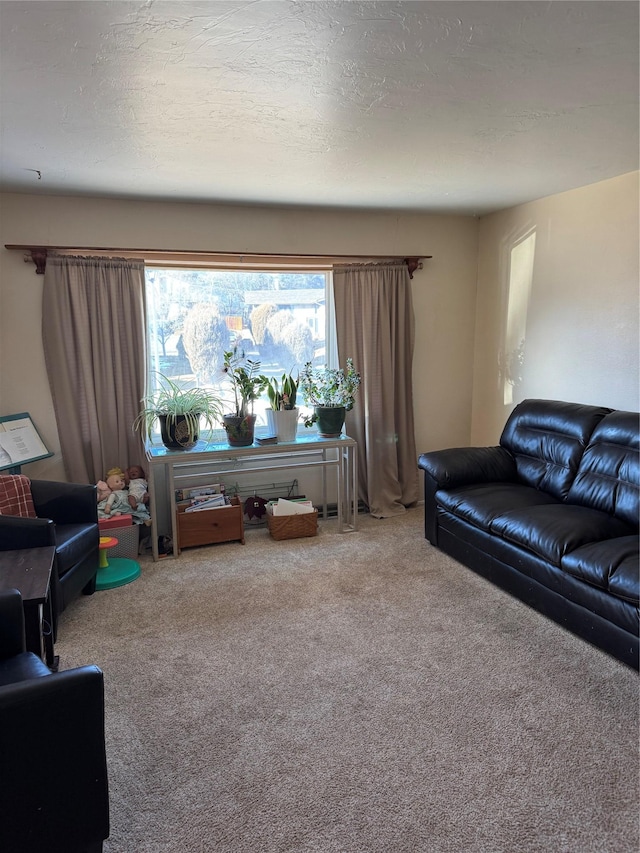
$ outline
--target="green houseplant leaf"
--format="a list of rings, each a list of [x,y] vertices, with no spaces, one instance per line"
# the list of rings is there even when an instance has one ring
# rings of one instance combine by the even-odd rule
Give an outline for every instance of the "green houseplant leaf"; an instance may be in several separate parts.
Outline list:
[[[273,411],[286,410],[291,410],[296,407],[296,403],[298,387],[298,382],[291,373],[288,374],[284,373],[279,383],[276,377],[269,380],[267,391],[269,398],[270,406]]]
[[[244,358],[244,352],[235,346],[232,350],[224,352],[224,358],[223,369],[231,382],[235,403],[235,416],[242,418],[253,413],[253,404],[263,390],[269,386],[269,378],[259,373],[261,362]]]
[[[347,358],[346,369],[336,368],[330,368],[326,365],[321,368],[313,368],[312,363],[308,361],[300,374],[300,388],[310,406],[328,408],[339,408],[343,407],[347,412],[353,408],[355,396],[359,388],[361,380],[360,374],[355,370],[352,358]],[[305,426],[310,427],[317,421],[317,415],[305,418]]]

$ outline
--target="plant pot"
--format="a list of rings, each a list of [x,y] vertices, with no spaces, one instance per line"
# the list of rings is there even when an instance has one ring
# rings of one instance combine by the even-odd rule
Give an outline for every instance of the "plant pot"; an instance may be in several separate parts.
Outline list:
[[[158,415],[160,426],[162,443],[170,450],[188,450],[193,448],[197,443],[199,436],[197,430],[191,431],[187,420],[184,416],[178,415],[168,423],[166,415]]]
[[[324,407],[318,406],[314,408],[314,412],[317,417],[317,423],[320,436],[329,438],[333,438],[340,435],[344,424],[346,411],[345,407]]]
[[[297,432],[299,413],[299,409],[296,407],[290,410],[281,410],[275,411],[267,409],[267,420],[269,431],[277,436],[278,443],[283,443],[295,441]]]
[[[230,446],[240,447],[253,445],[256,415],[247,415],[243,417],[234,415],[223,415],[223,425],[227,435],[227,439]]]

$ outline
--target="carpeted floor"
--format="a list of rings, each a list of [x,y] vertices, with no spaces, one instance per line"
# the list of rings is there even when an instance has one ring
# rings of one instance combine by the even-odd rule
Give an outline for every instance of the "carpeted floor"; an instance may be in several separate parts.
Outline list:
[[[399,518],[383,520],[361,517],[359,532],[339,535],[334,521],[321,522],[319,537],[274,542],[265,529],[249,529],[245,546],[235,543],[185,551],[177,560],[142,561],[142,576],[130,585],[79,599],[62,615],[57,646],[63,668],[94,662],[104,669],[112,831],[107,853],[303,853],[528,853],[532,851],[634,853],[639,849],[638,675],[537,614],[431,547],[423,537],[421,508]]]

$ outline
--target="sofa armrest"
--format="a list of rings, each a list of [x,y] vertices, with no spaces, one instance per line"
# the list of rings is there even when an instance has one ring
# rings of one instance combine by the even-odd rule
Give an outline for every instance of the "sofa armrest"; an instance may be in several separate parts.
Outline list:
[[[493,447],[471,447],[453,448],[425,453],[419,457],[418,465],[433,478],[439,488],[449,488],[483,482],[506,482],[517,481],[517,472],[515,460],[510,452],[499,446]]]
[[[4,660],[22,653],[26,651],[25,638],[24,610],[21,593],[16,589],[0,592],[0,660]]]
[[[518,478],[515,460],[509,451],[500,446],[493,447],[474,447],[452,448],[422,454],[418,460],[419,467],[424,470],[425,536],[432,544],[437,545],[437,508],[435,496],[438,490],[479,483],[498,482],[516,482]]]
[[[56,545],[55,532],[55,524],[49,518],[26,518],[15,516],[0,516],[0,550],[5,551]]]
[[[108,787],[104,730],[104,691],[102,671],[92,665],[0,687],[0,750],[4,770],[0,777],[0,849],[5,853],[32,850],[83,850],[107,837],[109,833]]]
[[[51,519],[58,524],[97,523],[97,486],[40,480],[31,480],[31,492],[38,517]]]

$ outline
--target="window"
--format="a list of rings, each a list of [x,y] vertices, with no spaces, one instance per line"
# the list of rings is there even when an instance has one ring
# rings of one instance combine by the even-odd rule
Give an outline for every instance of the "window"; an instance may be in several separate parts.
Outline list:
[[[503,379],[503,401],[505,406],[513,404],[515,391],[519,390],[522,384],[525,361],[525,344],[528,310],[533,278],[536,233],[534,229],[518,241],[511,249],[510,258],[506,326],[504,334]]]
[[[156,390],[159,373],[186,387],[210,387],[232,406],[229,382],[222,371],[223,353],[237,344],[247,357],[260,362],[260,373],[279,380],[284,373],[297,373],[308,360],[315,365],[331,364],[335,361],[329,351],[336,341],[329,272],[267,272],[236,270],[160,268],[146,267],[149,392]],[[266,392],[254,406],[258,427],[266,425],[266,410],[269,404]],[[304,400],[298,399],[298,405],[304,410]]]

